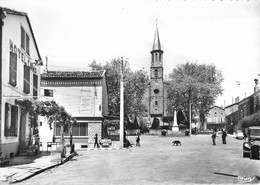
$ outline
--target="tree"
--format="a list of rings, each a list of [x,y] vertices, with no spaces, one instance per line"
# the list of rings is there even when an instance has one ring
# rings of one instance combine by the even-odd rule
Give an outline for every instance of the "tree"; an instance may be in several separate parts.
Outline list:
[[[223,81],[222,72],[218,70],[214,64],[207,65],[203,64],[191,63],[187,62],[186,64],[179,65],[171,72],[169,76],[169,80],[166,85],[167,97],[167,106],[169,111],[173,112],[175,108],[183,110],[184,114],[189,116],[189,104],[192,103],[192,114],[196,113],[200,116],[200,120],[204,125],[206,115],[207,115],[209,110],[213,105],[217,97],[222,94],[223,88],[222,90],[221,84]],[[191,118],[187,119],[192,119],[192,115]]]
[[[138,116],[143,114],[147,110],[147,106],[142,102],[148,83],[149,79],[146,72],[142,69],[133,72],[127,64],[124,70],[125,77],[124,80],[125,80],[124,85],[124,107],[125,115],[131,115]],[[110,62],[108,62],[104,65],[98,64],[94,61],[88,66],[95,70],[106,70],[107,74],[108,98],[108,109],[110,115],[119,115],[120,109],[120,70],[119,72],[120,66],[120,59],[114,59]]]
[[[67,130],[72,129],[72,125],[75,124],[76,120],[73,118],[72,118],[70,114],[68,114],[63,106],[59,106],[56,102],[52,100],[53,101],[43,101],[39,102],[38,110],[37,112],[42,116],[44,116],[48,118],[48,123],[51,129],[52,122],[53,123],[56,125],[61,127],[61,138],[60,140],[62,148],[61,149],[61,156],[62,158],[66,156],[65,155],[64,131],[69,131]],[[70,133],[71,139],[72,140],[72,133]],[[72,141],[71,142],[71,148],[72,146]]]
[[[245,117],[240,120],[238,124],[242,126],[241,127],[243,128],[244,131],[244,129],[249,127],[252,126],[260,126],[260,115],[258,111],[257,113],[255,113],[251,115]]]
[[[38,125],[38,121],[37,123],[39,112],[36,110],[38,110],[39,104],[37,101],[28,99],[23,99],[21,100],[17,100],[16,99],[15,104],[21,107],[21,114],[26,114],[28,113],[29,117],[28,115],[29,121],[28,126],[30,127],[29,136],[29,141],[28,145],[31,146],[33,144],[32,141],[32,133]]]
[[[24,114],[28,113],[30,122],[29,121],[30,131],[29,137],[30,137],[29,141],[31,141],[31,130],[36,128],[38,126],[37,121],[38,123],[38,117],[39,115],[44,116],[48,118],[48,123],[50,128],[52,128],[52,123],[54,123],[60,126],[61,126],[61,142],[62,148],[61,157],[65,157],[64,144],[64,131],[67,131],[76,121],[75,119],[71,117],[71,115],[67,113],[64,107],[60,106],[54,101],[39,101],[33,100],[26,99],[22,100],[17,100],[16,103],[18,105],[22,108],[22,113]],[[30,146],[33,143],[29,143]]]

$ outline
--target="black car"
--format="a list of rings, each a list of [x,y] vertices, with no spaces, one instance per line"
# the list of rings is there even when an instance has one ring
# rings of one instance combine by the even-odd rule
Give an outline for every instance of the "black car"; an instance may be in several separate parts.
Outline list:
[[[260,127],[258,126],[251,126],[253,127],[249,127],[248,130],[247,141],[243,143],[243,157],[250,157],[250,159],[259,159],[260,151]]]

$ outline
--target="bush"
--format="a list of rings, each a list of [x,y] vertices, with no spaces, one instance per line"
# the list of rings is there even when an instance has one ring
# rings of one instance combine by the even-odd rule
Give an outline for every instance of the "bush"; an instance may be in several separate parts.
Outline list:
[[[185,135],[188,136],[189,136],[189,130],[185,130]]]
[[[162,130],[161,133],[163,136],[166,136],[167,130]]]
[[[245,117],[240,120],[239,123],[243,129],[247,128],[251,126],[260,126],[260,113],[258,112],[256,113],[255,113],[251,115]]]

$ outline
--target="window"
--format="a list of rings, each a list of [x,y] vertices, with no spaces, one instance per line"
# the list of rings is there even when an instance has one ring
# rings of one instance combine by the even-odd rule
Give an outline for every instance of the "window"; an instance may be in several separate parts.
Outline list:
[[[25,65],[24,66],[24,91],[26,94],[30,93],[30,67]]]
[[[33,74],[33,97],[36,98],[37,98],[38,92],[38,76],[35,74]]]
[[[79,134],[81,135],[79,136],[87,136],[88,135],[87,128],[87,123],[79,123],[79,129],[80,127],[79,131],[80,130]]]
[[[154,92],[156,94],[158,94],[159,93],[159,89],[155,89]]]
[[[17,134],[18,118],[18,107],[16,106],[12,106],[7,103],[5,105],[5,136],[15,136],[16,138]],[[11,106],[11,110],[10,108]]]
[[[247,110],[247,106],[245,104],[244,107],[244,116],[247,116],[248,114]]]
[[[30,52],[30,40],[29,36],[25,31],[23,27],[21,27],[21,47],[29,56],[30,54],[29,50]]]
[[[49,89],[44,89],[44,96],[53,97],[53,90]]]
[[[72,135],[75,136],[88,136],[88,123],[84,122],[79,122],[81,123],[75,123],[77,124],[73,125],[72,130]],[[56,125],[55,130],[55,134],[56,136],[60,136],[60,132],[61,128],[59,125]],[[68,132],[64,132],[64,136],[69,136],[69,130]]]
[[[80,112],[85,113],[91,113],[91,97],[82,97],[81,100],[81,107]]]
[[[158,105],[158,101],[155,101],[155,105]]]
[[[156,62],[158,62],[158,53],[155,53]]]
[[[154,76],[157,77],[158,77],[158,69],[155,69],[155,71]]]
[[[14,86],[18,85],[17,84],[17,54],[15,53],[10,52],[10,58],[9,73],[9,83]]]

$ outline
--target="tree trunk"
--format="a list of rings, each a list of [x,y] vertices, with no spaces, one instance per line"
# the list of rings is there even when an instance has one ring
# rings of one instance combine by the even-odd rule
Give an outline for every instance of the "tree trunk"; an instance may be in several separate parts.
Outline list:
[[[60,136],[61,140],[60,138],[61,150],[61,158],[65,158],[65,153],[64,138],[64,128],[61,124],[61,132],[60,130],[61,138]]]
[[[72,133],[72,125],[70,128],[70,146],[72,146],[72,140],[73,142]]]

